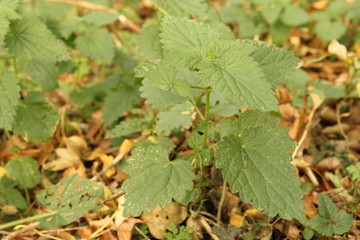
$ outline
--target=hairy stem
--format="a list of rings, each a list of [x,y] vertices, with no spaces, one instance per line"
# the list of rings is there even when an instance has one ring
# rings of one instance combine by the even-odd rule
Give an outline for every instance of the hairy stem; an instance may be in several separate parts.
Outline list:
[[[208,129],[208,125],[209,117],[210,99],[211,89],[207,88],[205,93],[206,95],[206,99],[205,112],[205,116],[206,126],[204,131],[203,146],[205,148],[207,148]]]
[[[58,211],[53,211],[45,214],[37,215],[30,217],[9,222],[5,224],[0,225],[0,230],[6,229],[8,228],[22,224],[40,219],[51,216],[55,215],[57,212]]]

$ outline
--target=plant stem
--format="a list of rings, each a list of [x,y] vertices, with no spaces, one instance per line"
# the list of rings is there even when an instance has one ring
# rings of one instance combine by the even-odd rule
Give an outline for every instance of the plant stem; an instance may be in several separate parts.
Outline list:
[[[206,97],[205,114],[206,127],[204,131],[203,146],[205,148],[207,148],[208,129],[209,115],[210,99],[211,88],[207,88],[205,93]]]
[[[44,214],[38,215],[37,215],[30,217],[9,222],[5,224],[0,225],[0,230],[6,229],[17,225],[23,224],[28,222],[37,220],[43,218],[55,215],[57,212],[58,211],[55,211]]]

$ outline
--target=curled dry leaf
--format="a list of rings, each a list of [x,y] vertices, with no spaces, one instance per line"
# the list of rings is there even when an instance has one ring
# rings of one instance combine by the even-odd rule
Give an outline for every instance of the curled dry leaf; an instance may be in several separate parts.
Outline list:
[[[66,148],[59,148],[55,149],[55,154],[56,152],[57,157],[56,159],[45,163],[44,166],[45,170],[57,171],[66,169],[72,166],[74,166],[80,163],[81,161],[83,151],[87,151],[87,144],[84,139],[78,136],[72,136],[65,140]]]
[[[333,39],[329,45],[328,48],[329,53],[336,55],[339,59],[346,59],[347,57],[347,51],[346,47],[338,42],[337,40]]]
[[[13,216],[19,213],[18,209],[15,207],[11,205],[5,205],[0,208],[3,213],[8,216]]]
[[[118,239],[123,240],[130,240],[132,239],[132,235],[135,224],[139,223],[143,223],[143,221],[139,219],[135,218],[127,218],[117,229],[117,231]]]
[[[312,194],[305,194],[303,200],[302,200],[305,206],[305,213],[308,218],[312,218],[316,216],[318,214],[317,209],[314,203],[314,195]]]
[[[187,218],[187,208],[173,201],[166,209],[162,209],[158,206],[150,213],[142,213],[141,217],[147,225],[152,236],[158,239],[164,239],[163,235],[170,224],[173,223],[177,226]]]
[[[65,179],[67,177],[71,176],[71,175],[76,173],[79,174],[80,177],[85,178],[87,177],[86,173],[86,169],[83,163],[81,162],[80,161],[77,165],[73,166],[70,167],[65,170],[63,174],[62,179]]]
[[[114,158],[113,156],[104,154],[103,153],[98,155],[99,158],[102,162],[103,163],[103,167],[101,168],[105,169],[110,165],[111,165],[112,162]],[[116,171],[115,167],[111,167],[110,169],[106,171],[105,175],[106,177],[110,177],[113,176],[116,172]]]
[[[344,132],[347,132],[350,128],[350,126],[346,123],[342,123],[342,126],[338,125],[339,124],[335,125],[326,127],[321,131],[323,135],[324,134],[341,134],[342,130],[341,132],[341,126]]]
[[[117,210],[118,212],[115,217],[115,224],[116,228],[119,228],[122,223],[126,220],[126,217],[123,216],[123,212],[124,208],[122,205],[124,204],[125,200],[125,199],[124,195],[119,198],[118,199],[118,208]]]
[[[326,0],[321,0],[314,2],[312,5],[313,8],[319,10],[325,10],[326,6],[327,8],[328,1]]]
[[[321,109],[320,114],[321,119],[331,123],[335,123],[337,122],[337,118],[336,111],[332,108],[328,106],[325,106]]]
[[[64,240],[76,240],[76,238],[71,234],[67,232],[59,232],[58,234],[57,232],[57,237]]]
[[[329,157],[331,158],[326,158],[322,159],[319,163],[317,163],[315,167],[319,170],[324,171],[332,171],[340,169],[342,169],[342,163],[340,158],[334,157]]]
[[[5,168],[4,167],[0,167],[0,178],[6,174],[7,172]]]

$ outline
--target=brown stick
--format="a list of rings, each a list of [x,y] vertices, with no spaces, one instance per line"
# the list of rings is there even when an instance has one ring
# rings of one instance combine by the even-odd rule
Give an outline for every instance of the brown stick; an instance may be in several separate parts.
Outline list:
[[[22,234],[28,231],[35,229],[39,224],[39,222],[34,222],[18,230],[11,233],[4,238],[2,239],[5,240],[9,240],[13,239]]]

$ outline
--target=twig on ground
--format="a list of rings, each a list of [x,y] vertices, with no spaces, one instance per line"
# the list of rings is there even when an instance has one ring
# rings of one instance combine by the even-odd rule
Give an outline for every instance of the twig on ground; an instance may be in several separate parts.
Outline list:
[[[315,186],[319,186],[319,182],[317,180],[315,175],[310,167],[310,165],[303,160],[302,155],[302,151],[301,149],[304,143],[312,125],[313,119],[317,110],[321,105],[323,101],[317,96],[313,94],[309,95],[312,97],[314,104],[313,108],[312,108],[308,118],[308,122],[305,128],[304,132],[295,149],[292,155],[292,161],[295,166],[300,168],[303,169],[311,181]],[[301,156],[299,159],[298,156],[301,151]]]
[[[214,240],[219,240],[219,238],[214,234],[212,232],[211,226],[208,224],[204,217],[200,217],[199,221],[202,226],[211,237]]]
[[[141,236],[142,234],[142,238],[143,237],[147,240],[152,240],[148,237],[135,225],[134,228],[138,231]]]
[[[340,132],[343,137],[345,141],[345,144],[347,153],[351,152],[350,151],[349,142],[349,140],[345,132],[341,122],[341,117],[340,110],[342,102],[341,102],[336,105],[336,117],[337,123],[340,129]]]
[[[120,192],[113,194],[113,195],[106,199],[102,200],[98,203],[100,205],[105,203],[116,199],[124,195],[126,193],[122,192]]]
[[[2,239],[5,240],[11,240],[24,233],[28,231],[34,230],[37,226],[38,228],[39,222],[33,222],[26,226],[13,232],[9,234],[4,238]]]
[[[111,168],[115,166],[118,162],[120,162],[126,154],[127,153],[120,153],[120,154],[116,156],[108,166],[100,171],[97,175],[90,179],[93,181],[96,181],[99,177],[106,172]]]
[[[226,182],[225,179],[222,187],[222,193],[221,198],[218,205],[217,216],[217,223],[220,224],[221,222],[221,217],[223,204],[225,199],[226,189]]]

